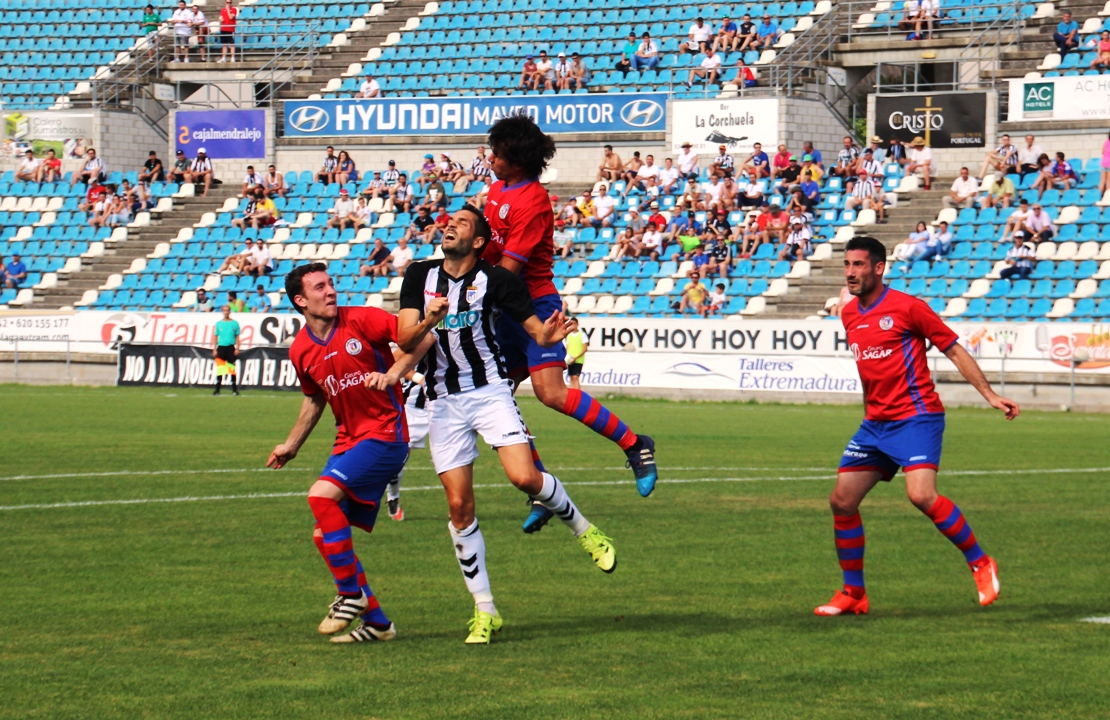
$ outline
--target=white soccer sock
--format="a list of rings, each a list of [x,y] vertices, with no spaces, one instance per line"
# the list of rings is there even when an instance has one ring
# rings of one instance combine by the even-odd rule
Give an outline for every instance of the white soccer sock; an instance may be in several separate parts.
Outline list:
[[[542,490],[533,499],[555,514],[578,537],[584,534],[591,525],[578,509],[567,493],[562,483],[551,474],[544,472]]]
[[[387,483],[387,501],[397,500],[400,496],[400,487],[404,472],[404,467],[395,477]]]
[[[458,530],[449,521],[449,529],[457,558],[468,589],[471,593],[479,610],[495,614],[495,609],[488,574],[486,570],[484,539],[476,518],[466,529]]]

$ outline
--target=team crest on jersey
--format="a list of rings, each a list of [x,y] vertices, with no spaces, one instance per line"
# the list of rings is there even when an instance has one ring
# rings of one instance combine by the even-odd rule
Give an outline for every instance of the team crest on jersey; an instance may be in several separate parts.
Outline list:
[[[355,338],[351,338],[346,341],[345,347],[346,351],[352,356],[360,354],[363,348],[361,342]]]
[[[880,319],[879,323],[879,327],[883,330],[889,330],[894,326],[894,322],[891,316],[885,315]]]
[[[510,209],[510,204],[506,204],[499,207],[498,214],[501,220],[506,219]]]
[[[466,288],[465,295],[466,303],[471,304],[477,299],[478,295],[478,288],[474,286],[470,286]]]

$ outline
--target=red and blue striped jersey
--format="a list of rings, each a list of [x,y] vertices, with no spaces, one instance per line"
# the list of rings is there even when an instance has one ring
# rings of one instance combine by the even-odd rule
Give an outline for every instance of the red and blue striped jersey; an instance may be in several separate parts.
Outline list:
[[[944,407],[937,393],[929,371],[926,355],[926,339],[943,352],[958,342],[958,337],[924,301],[887,287],[870,307],[860,307],[858,297],[844,307],[841,316],[864,389],[866,418],[870,420],[903,420],[920,414],[944,412]]]
[[[533,299],[557,293],[553,280],[554,246],[554,216],[548,194],[537,178],[508,186],[502,180],[493,184],[488,193],[484,211],[493,235],[483,252],[483,259],[495,266],[499,264],[503,255],[523,263],[522,276]]]
[[[327,339],[316,338],[306,326],[300,330],[290,348],[289,355],[305,395],[315,395],[323,391],[335,417],[336,437],[333,453],[342,453],[365,439],[407,443],[409,439],[400,385],[393,386],[386,392],[368,389],[362,382],[372,372],[386,373],[393,364],[393,355],[389,344],[397,339],[397,316],[376,308],[339,307],[336,323]]]

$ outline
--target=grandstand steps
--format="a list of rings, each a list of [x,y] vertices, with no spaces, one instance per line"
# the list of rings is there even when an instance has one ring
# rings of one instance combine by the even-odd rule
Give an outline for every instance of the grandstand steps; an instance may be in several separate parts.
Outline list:
[[[1072,12],[1074,20],[1082,26],[1087,18],[1096,17],[1103,8],[1105,2],[1093,2],[1089,0],[1075,0],[1071,2],[1066,1],[1056,5],[1056,15],[1052,17],[1026,19],[1025,31],[1022,35],[1017,49],[1004,50],[1000,57],[1000,69],[996,71],[985,70],[980,75],[985,79],[999,79],[1020,78],[1037,68],[1048,54],[1057,52],[1052,36],[1058,23],[1062,21],[1062,13],[1066,10]]]
[[[82,259],[82,270],[72,274],[59,274],[57,287],[35,291],[34,307],[51,308],[71,307],[82,298],[85,291],[98,289],[113,274],[122,273],[130,268],[134,260],[154,252],[158,244],[171,242],[182,228],[192,226],[206,212],[217,212],[227,198],[237,196],[240,189],[237,184],[227,183],[212,188],[208,197],[175,198],[173,211],[169,213],[151,213],[151,225],[140,228],[129,228],[127,241],[114,243],[106,242],[104,256]]]

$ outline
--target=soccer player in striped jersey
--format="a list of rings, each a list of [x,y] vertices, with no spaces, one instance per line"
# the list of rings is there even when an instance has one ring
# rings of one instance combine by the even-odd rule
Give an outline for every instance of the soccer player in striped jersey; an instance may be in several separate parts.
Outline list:
[[[495,606],[485,565],[485,544],[474,511],[473,462],[478,457],[477,436],[495,449],[510,481],[562,520],[601,570],[612,573],[617,563],[612,542],[582,516],[558,479],[536,467],[533,461],[528,432],[516,406],[494,328],[496,313],[511,316],[539,347],[557,347],[575,325],[558,310],[542,321],[537,318],[527,287],[516,274],[479,258],[492,233],[481,211],[468,205],[454,214],[445,231],[441,246],[443,259],[412,263],[402,285],[398,326],[398,346],[403,350],[414,350],[428,337],[435,338],[434,350],[425,357],[432,462],[446,491],[450,515],[449,530],[459,564],[476,605],[467,644],[486,644],[503,624]]]
[[[337,596],[317,631],[328,636],[344,630],[359,615],[363,624],[348,634],[332,637],[331,642],[387,641],[395,638],[395,629],[368,585],[362,564],[354,551],[351,527],[372,531],[384,490],[389,480],[400,472],[408,455],[408,435],[399,387],[381,387],[375,379],[392,370],[400,376],[412,370],[431,341],[413,347],[416,354],[405,354],[395,362],[389,343],[397,341],[397,317],[376,308],[337,307],[337,292],[324,264],[314,263],[295,268],[286,278],[287,297],[306,320],[288,352],[305,396],[300,413],[286,441],[275,447],[266,464],[278,470],[294,458],[330,404],[336,421],[336,438],[331,457],[309,491],[308,503],[316,520],[313,539],[336,584]]]
[[[415,370],[404,378],[402,385],[402,395],[404,399],[406,421],[409,433],[409,450],[425,448],[429,430],[429,424],[426,406],[427,399],[424,391],[425,377],[422,372]],[[405,516],[400,503],[400,489],[404,473],[404,467],[400,472],[389,481],[387,488],[387,506],[390,517],[395,521],[403,521]],[[399,360],[404,354],[395,349],[394,356]]]
[[[484,260],[524,277],[537,315],[542,321],[561,311],[562,301],[553,283],[554,217],[549,197],[538,179],[555,152],[555,143],[526,115],[509,115],[491,126],[489,137],[490,165],[498,180],[490,189],[483,209],[493,234],[483,253]],[[646,497],[653,491],[657,478],[653,440],[645,435],[637,435],[613,413],[580,389],[568,389],[564,379],[566,352],[561,343],[551,348],[542,348],[511,317],[503,316],[497,327],[497,337],[505,356],[511,378],[518,383],[529,377],[536,396],[543,404],[575,419],[616,443],[625,453],[641,495]],[[535,506],[524,525],[524,532],[535,532],[552,517],[540,507]],[[543,470],[537,453],[534,460]]]
[[[869,607],[863,572],[865,535],[858,507],[877,482],[891,480],[899,468],[903,469],[908,497],[964,555],[977,586],[980,604],[993,604],[1000,590],[996,561],[982,551],[972,530],[959,508],[948,498],[938,494],[936,483],[945,423],[944,408],[930,376],[926,354],[926,340],[945,354],[967,381],[995,408],[1003,411],[1009,421],[1021,412],[1017,403],[995,394],[973,357],[958,342],[958,337],[924,301],[883,285],[887,248],[873,237],[857,236],[846,245],[845,274],[848,290],[855,298],[840,313],[864,389],[865,419],[842,455],[837,482],[830,498],[837,554],[843,573],[844,587],[826,604],[815,609],[816,615],[867,614]]]

